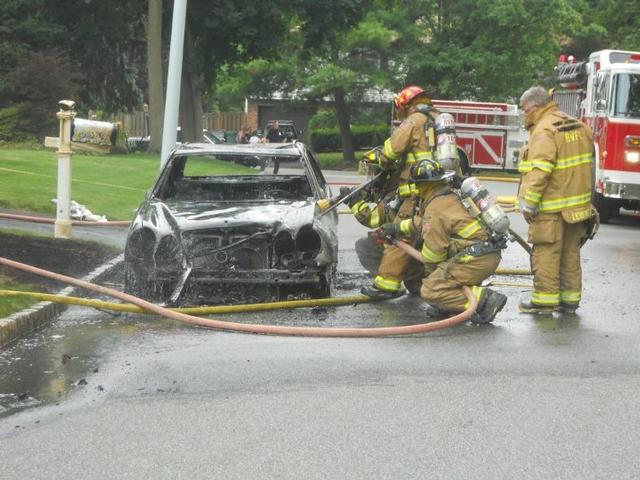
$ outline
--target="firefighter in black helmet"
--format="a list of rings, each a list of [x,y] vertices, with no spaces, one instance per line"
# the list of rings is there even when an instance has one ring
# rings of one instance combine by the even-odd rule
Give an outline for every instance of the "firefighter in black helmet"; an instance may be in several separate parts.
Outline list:
[[[469,305],[461,286],[470,287],[478,302],[477,315],[471,320],[476,323],[490,323],[507,302],[506,296],[480,285],[487,278],[495,273],[501,259],[500,248],[490,241],[489,234],[480,222],[467,211],[460,198],[449,186],[449,180],[455,177],[455,172],[445,170],[436,160],[423,160],[412,166],[410,179],[418,202],[417,215],[400,223],[386,224],[381,227],[385,234],[393,236],[410,236],[417,232],[423,238],[421,252],[425,267],[425,275],[420,292],[423,299],[432,306],[427,312],[432,316],[447,316],[464,311]]]

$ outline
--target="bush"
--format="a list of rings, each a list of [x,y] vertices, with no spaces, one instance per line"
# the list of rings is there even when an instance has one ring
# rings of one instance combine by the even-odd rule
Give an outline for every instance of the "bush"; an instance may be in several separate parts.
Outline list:
[[[377,125],[357,125],[352,128],[352,133],[354,137],[354,145],[356,149],[369,149],[379,145],[382,145],[386,139],[390,136],[390,127],[385,124],[381,124]]]
[[[356,125],[351,128],[355,149],[367,149],[382,144],[389,137],[390,129],[388,125],[381,124],[379,125]],[[331,128],[321,128],[313,130],[310,129],[309,136],[310,142],[313,150],[317,152],[322,151],[338,151],[342,149],[340,130],[336,127]]]
[[[29,129],[29,121],[22,111],[20,107],[15,106],[7,108],[0,109],[0,142],[24,142],[32,139],[32,136],[28,133]]]
[[[309,122],[308,127],[309,131],[313,130],[331,128],[335,127],[338,124],[337,117],[334,110],[321,110],[314,114],[311,118]]]
[[[57,101],[67,98],[74,98],[77,88],[78,73],[73,69],[67,55],[54,49],[33,52],[21,58],[17,65],[5,78],[11,95],[4,103],[17,108],[17,112],[13,112],[10,116],[16,121],[12,135],[13,141],[18,137],[26,135],[41,137],[46,134],[56,132],[58,123],[55,115],[58,109]],[[18,113],[27,123],[17,120]]]

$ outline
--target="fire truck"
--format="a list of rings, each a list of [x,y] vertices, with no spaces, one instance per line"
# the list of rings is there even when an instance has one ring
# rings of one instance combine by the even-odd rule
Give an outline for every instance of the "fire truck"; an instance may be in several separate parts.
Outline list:
[[[460,155],[462,171],[466,173],[474,169],[486,169],[517,170],[520,148],[528,141],[528,133],[523,127],[522,113],[516,105],[503,103],[441,100],[434,100],[433,104],[440,112],[449,113],[454,117],[455,123],[458,148]]]
[[[594,134],[595,160],[593,165],[594,195],[593,202],[599,212],[601,222],[605,223],[618,214],[621,207],[630,210],[640,210],[640,52],[613,50],[602,50],[590,54],[588,61],[577,62],[563,54],[556,69],[556,79],[562,88],[552,94],[562,110],[580,119],[590,126]]]

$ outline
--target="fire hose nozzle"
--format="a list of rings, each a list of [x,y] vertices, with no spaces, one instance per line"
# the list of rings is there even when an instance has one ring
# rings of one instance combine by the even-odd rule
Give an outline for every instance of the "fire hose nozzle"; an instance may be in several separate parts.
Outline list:
[[[343,190],[342,188],[340,194],[331,198],[323,199],[316,202],[316,204],[321,213],[325,214],[324,213],[328,211],[333,207],[337,205],[342,202],[344,198],[348,196],[351,192],[351,189]]]
[[[315,203],[321,212],[323,212],[327,210],[332,206],[331,199],[322,199]]]

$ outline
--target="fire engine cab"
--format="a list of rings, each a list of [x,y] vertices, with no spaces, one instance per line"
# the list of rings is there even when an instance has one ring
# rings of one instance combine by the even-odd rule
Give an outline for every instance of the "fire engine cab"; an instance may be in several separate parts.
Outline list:
[[[504,103],[440,100],[434,100],[433,104],[440,112],[451,114],[455,121],[457,143],[463,172],[467,173],[472,169],[490,169],[517,170],[518,166],[520,148],[528,139],[528,133],[523,127],[522,115],[519,111],[517,105]]]
[[[632,210],[640,210],[640,52],[613,50],[603,50],[590,54],[588,61],[576,62],[571,58],[563,55],[556,70],[556,79],[563,88],[553,92],[553,97],[562,110],[580,119],[590,126],[594,134],[595,161],[593,167],[594,189],[593,203],[599,211],[601,222],[605,223],[618,214],[621,207]]]

